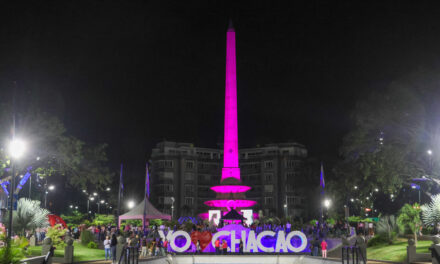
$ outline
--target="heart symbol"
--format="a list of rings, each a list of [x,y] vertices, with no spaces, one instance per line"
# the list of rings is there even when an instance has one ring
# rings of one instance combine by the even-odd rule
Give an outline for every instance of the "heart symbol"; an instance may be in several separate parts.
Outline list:
[[[202,251],[210,244],[212,239],[212,235],[211,232],[207,231],[202,232],[198,231],[193,231],[191,234],[191,242],[195,245],[197,245],[197,241],[200,241],[200,246]]]

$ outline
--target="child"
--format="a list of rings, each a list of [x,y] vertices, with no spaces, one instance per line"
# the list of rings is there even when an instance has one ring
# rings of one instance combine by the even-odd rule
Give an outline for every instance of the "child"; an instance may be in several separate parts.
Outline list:
[[[322,255],[323,258],[327,258],[327,242],[323,239],[321,243],[321,247]]]

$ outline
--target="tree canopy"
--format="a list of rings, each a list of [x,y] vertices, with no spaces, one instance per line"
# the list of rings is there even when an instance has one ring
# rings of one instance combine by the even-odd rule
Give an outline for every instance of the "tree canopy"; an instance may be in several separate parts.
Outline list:
[[[382,91],[373,92],[364,99],[358,102],[352,114],[353,126],[349,133],[345,136],[340,151],[343,161],[336,166],[334,170],[340,181],[342,186],[353,188],[353,186],[362,186],[358,191],[359,197],[364,198],[371,196],[378,189],[385,194],[397,194],[404,186],[408,186],[412,179],[426,177],[434,180],[438,179],[440,150],[439,145],[440,110],[438,102],[440,98],[438,88],[440,81],[438,72],[420,71],[409,76],[394,82]],[[428,149],[432,150],[432,156],[427,153]]]
[[[107,166],[106,144],[90,145],[79,139],[68,134],[62,122],[56,117],[32,107],[26,107],[16,110],[16,137],[24,139],[27,144],[27,151],[25,156],[16,163],[17,173],[22,173],[26,170],[31,170],[32,173],[37,173],[41,178],[53,176],[64,177],[66,183],[74,187],[86,189],[88,185],[92,185],[98,189],[102,189],[110,183],[112,174]],[[8,154],[5,147],[7,143],[6,139],[11,139],[12,115],[12,111],[10,105],[2,104],[0,108],[0,138],[4,140],[3,148],[0,149],[0,166],[5,169],[0,170],[0,177],[3,178],[10,176],[8,168],[10,164]]]

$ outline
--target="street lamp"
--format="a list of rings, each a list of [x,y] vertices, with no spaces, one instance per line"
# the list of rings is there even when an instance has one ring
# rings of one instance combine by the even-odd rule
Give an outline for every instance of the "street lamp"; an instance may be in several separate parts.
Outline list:
[[[133,200],[129,200],[131,201],[128,201],[127,205],[129,209],[131,209],[135,206],[135,202]]]
[[[11,182],[10,187],[10,193],[9,191],[10,199],[9,223],[8,232],[8,238],[12,238],[12,226],[13,210],[14,196],[15,176],[15,166],[14,161],[19,159],[24,153],[26,149],[25,142],[19,139],[13,139],[9,144],[8,148],[11,159],[10,161],[12,170]]]
[[[112,188],[108,187],[107,186],[106,191],[110,191],[111,189]]]
[[[98,195],[95,191],[93,194],[93,196],[97,196]]]
[[[90,201],[94,201],[95,198],[93,197],[89,197],[87,200],[87,212],[90,213],[89,209],[90,205]]]
[[[51,191],[55,190],[55,186],[53,185],[51,185],[47,186],[47,179],[46,177],[46,181],[45,188],[46,188],[45,193],[45,197],[44,206],[47,210],[47,196],[49,192],[50,191]]]
[[[331,201],[328,199],[327,198],[324,202],[324,206],[328,209],[330,207]]]
[[[427,152],[428,155],[432,155],[433,153],[431,149],[428,149]]]

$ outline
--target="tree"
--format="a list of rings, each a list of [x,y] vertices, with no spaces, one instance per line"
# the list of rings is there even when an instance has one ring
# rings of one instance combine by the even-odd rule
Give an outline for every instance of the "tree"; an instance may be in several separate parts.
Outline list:
[[[414,239],[416,244],[417,244],[417,233],[422,225],[422,220],[421,222],[420,214],[421,210],[419,204],[416,203],[412,205],[406,204],[401,208],[397,221],[399,225],[404,228],[406,227],[409,228],[414,235]]]
[[[414,178],[420,178],[424,176],[433,179],[439,179],[440,158],[427,155],[427,149],[434,149],[435,153],[440,153],[440,149],[435,147],[439,145],[440,133],[440,124],[437,119],[440,113],[440,109],[437,103],[440,98],[440,94],[437,87],[440,80],[438,72],[417,72],[405,78],[396,81],[380,92],[374,92],[357,103],[355,109],[352,114],[353,126],[349,133],[344,137],[340,152],[343,159],[334,169],[335,173],[341,181],[340,186],[352,188],[356,185],[361,187],[356,194],[365,202],[366,197],[370,196],[378,187],[382,193],[396,195],[405,186],[409,186],[410,181]]]
[[[376,227],[377,229],[377,233],[385,237],[389,244],[392,244],[394,240],[399,232],[399,227],[397,223],[396,218],[392,215],[386,215],[381,217]]]
[[[18,164],[16,162],[17,173],[20,173],[30,168],[32,173],[36,173],[42,178],[51,176],[64,177],[66,183],[76,188],[87,189],[87,186],[93,185],[97,190],[102,189],[110,183],[113,174],[110,171],[107,166],[106,144],[101,144],[93,146],[82,141],[68,134],[64,126],[58,118],[36,109],[30,107],[16,110],[17,128],[18,136],[26,140],[29,151]],[[9,105],[0,105],[0,138],[9,138],[11,125],[11,109]],[[10,167],[9,157],[4,148],[0,148],[0,167],[5,168]],[[5,179],[11,175],[5,170],[0,170],[0,178]]]
[[[48,226],[48,217],[49,211],[45,209],[40,207],[40,201],[31,200],[26,198],[20,198],[17,203],[17,211],[13,212],[13,229],[18,233],[24,235],[26,230],[33,230],[37,228],[42,228]]]
[[[421,208],[422,214],[422,219],[424,224],[428,226],[432,226],[436,227],[440,222],[440,194],[439,194],[432,196],[432,199],[430,203],[422,206]]]

